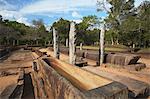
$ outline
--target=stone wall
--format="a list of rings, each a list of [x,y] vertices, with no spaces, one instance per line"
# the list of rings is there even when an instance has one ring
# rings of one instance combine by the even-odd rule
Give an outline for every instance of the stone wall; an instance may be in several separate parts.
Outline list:
[[[38,72],[34,71],[36,72],[36,75],[34,76],[40,75],[40,77],[39,78],[44,80],[40,81],[44,84],[38,84],[39,81],[37,81],[35,80],[39,80],[39,79],[35,79],[33,80],[37,82],[38,86],[39,87],[35,90],[37,91],[39,90],[40,92],[40,88],[42,88],[42,89],[45,94],[43,95],[40,93],[42,95],[35,95],[39,98],[44,98],[40,96],[44,96],[45,98],[49,98],[50,97],[49,95],[53,96],[50,98],[53,99],[87,99],[115,99],[113,98],[127,99],[128,97],[128,92],[127,87],[117,82],[113,82],[107,85],[90,90],[82,90],[77,88],[68,80],[55,71],[52,67],[43,60],[38,59],[38,64],[40,68]],[[35,77],[33,78],[37,78],[39,77]],[[49,89],[49,91],[47,90],[45,89]],[[43,86],[41,87],[39,86]],[[39,94],[38,92],[37,94]]]

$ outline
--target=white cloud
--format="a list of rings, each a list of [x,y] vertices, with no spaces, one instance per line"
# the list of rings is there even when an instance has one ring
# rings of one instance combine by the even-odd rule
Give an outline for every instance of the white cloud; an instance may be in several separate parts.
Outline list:
[[[23,14],[18,11],[13,10],[17,7],[15,6],[10,4],[5,0],[0,0],[0,16],[1,14],[4,19],[8,19],[14,21],[15,21],[26,24],[26,25],[30,25],[27,21],[28,19],[23,16]]]
[[[49,25],[45,25],[47,31],[50,31],[51,26]]]
[[[29,26],[32,25],[27,21],[28,19],[24,17],[21,17],[16,20],[16,21],[20,23],[23,23]]]
[[[135,0],[135,4],[134,2],[135,7],[137,7],[144,1],[146,0]]]
[[[23,13],[29,13],[27,14],[32,13],[51,12],[58,13],[67,12],[69,11],[80,10],[79,7],[87,7],[96,6],[96,1],[98,0],[60,0],[62,1],[58,0],[43,0],[36,2],[26,6],[22,9],[19,11]]]
[[[14,20],[20,23],[23,23],[27,25],[32,25],[28,22],[26,21],[29,19],[26,18],[20,13],[16,11],[12,11],[5,10],[1,11],[0,12],[0,16],[1,14],[3,18],[6,19],[13,20],[14,22]]]
[[[15,19],[21,16],[21,14],[15,11],[2,10],[0,10],[0,15],[4,16],[3,17],[3,18],[8,19]]]
[[[96,8],[96,4],[97,0],[38,0],[35,2],[31,2],[30,4],[26,5],[21,9],[18,11],[14,11],[17,7],[17,5],[12,5],[7,2],[7,0],[0,0],[0,15],[1,15],[6,19],[15,20],[19,22],[24,23],[28,25],[29,25],[28,20],[25,16],[28,15],[33,14],[38,16],[39,15],[47,16],[50,17],[54,17],[56,15],[64,13],[70,14],[70,12],[72,12],[71,14],[73,18],[77,18],[77,20],[73,20],[78,23],[82,22],[81,21],[80,18],[83,17],[79,14],[81,10],[87,10],[87,8],[94,7]],[[145,0],[135,0],[135,5],[136,7],[140,5],[140,3],[144,1]],[[110,5],[106,4],[108,9],[110,8]],[[89,12],[87,11],[86,11],[87,13]],[[102,0],[98,0],[100,1]]]
[[[81,16],[77,11],[73,11],[72,13],[72,17],[78,18],[82,18],[82,14]]]
[[[81,23],[83,21],[80,19],[78,20],[72,20],[77,23]]]

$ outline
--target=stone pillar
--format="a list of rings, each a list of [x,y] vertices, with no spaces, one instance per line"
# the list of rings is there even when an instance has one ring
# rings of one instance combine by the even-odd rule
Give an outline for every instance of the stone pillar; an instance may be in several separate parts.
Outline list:
[[[58,38],[58,33],[53,26],[53,43],[54,53],[54,57],[58,59],[59,59],[59,53],[60,55],[59,51],[59,47]]]
[[[69,39],[69,60],[70,64],[71,64],[75,65],[76,59],[75,50],[76,52],[76,41],[75,43],[76,39],[76,35],[75,28],[75,23],[73,22],[71,22],[70,26]]]
[[[68,49],[68,37],[66,40],[66,46]]]
[[[15,40],[13,40],[13,46],[15,46]]]
[[[82,42],[81,44],[80,42],[80,49],[82,52],[83,47],[82,49],[83,46]]]
[[[104,24],[101,29],[100,38],[100,65],[103,64],[104,58],[104,40],[105,28],[105,24]]]
[[[135,48],[135,44],[133,44],[132,46],[133,50]]]
[[[19,40],[17,40],[17,45],[19,45]]]

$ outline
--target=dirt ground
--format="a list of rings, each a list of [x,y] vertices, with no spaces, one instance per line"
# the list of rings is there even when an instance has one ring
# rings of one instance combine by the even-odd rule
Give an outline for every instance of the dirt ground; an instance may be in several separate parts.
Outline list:
[[[0,77],[0,95],[4,90],[5,88],[12,85],[16,85],[17,83],[18,75],[12,75],[10,76]]]
[[[31,69],[27,69],[30,68],[32,65],[32,59],[31,52],[22,50],[22,49],[15,51],[10,54],[6,59],[1,62],[0,63],[0,99],[3,96],[9,97],[7,96],[10,95],[16,87],[18,82],[19,72],[21,70],[25,68],[26,68],[25,71],[26,72],[30,72]]]

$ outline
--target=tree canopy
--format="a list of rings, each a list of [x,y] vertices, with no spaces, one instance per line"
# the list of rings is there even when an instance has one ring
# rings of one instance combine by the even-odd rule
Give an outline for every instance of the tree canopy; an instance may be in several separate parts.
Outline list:
[[[108,2],[111,6],[110,10],[106,9],[105,6],[104,2],[98,2],[98,6],[101,10],[105,10],[109,14],[107,18],[105,20],[106,24],[108,29],[106,33],[106,38],[107,42],[111,42],[112,46],[114,44],[120,44],[118,43],[129,46],[135,45],[138,47],[149,47],[150,41],[150,30],[149,32],[150,26],[147,24],[150,24],[149,17],[148,15],[150,14],[150,2],[148,1],[144,1],[139,7],[135,7],[134,4],[134,0],[106,0],[108,5]]]
[[[142,2],[140,6],[136,7],[134,5],[134,0],[101,0],[107,2],[103,3],[105,2],[98,2],[98,9],[99,11],[104,10],[108,13],[108,18],[107,16],[104,20],[106,24],[106,28],[107,28],[105,35],[105,42],[112,45],[116,44],[120,44],[128,46],[132,46],[134,45],[137,47],[150,47],[150,16],[149,18],[150,12],[150,1],[146,1]],[[42,19],[37,20],[33,20],[32,24],[34,25],[30,26],[26,26],[25,24],[14,21],[7,20],[5,19],[0,15],[0,44],[3,45],[12,45],[14,40],[17,44],[18,40],[20,44],[38,44],[43,45],[46,43],[52,43],[52,27],[55,27],[59,34],[60,43],[64,45],[69,36],[70,26],[71,21],[61,18],[52,24],[50,31],[47,31],[43,21]],[[100,27],[102,22],[102,19],[94,15],[91,15],[83,17],[81,22],[76,24],[77,40],[77,44],[82,43],[85,45],[92,45],[96,44],[99,40]],[[105,4],[107,4],[111,5],[110,9],[106,8]]]

